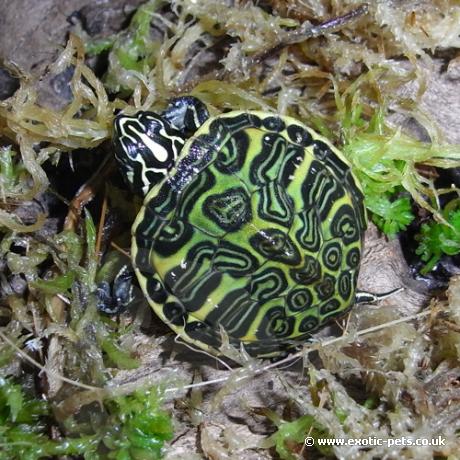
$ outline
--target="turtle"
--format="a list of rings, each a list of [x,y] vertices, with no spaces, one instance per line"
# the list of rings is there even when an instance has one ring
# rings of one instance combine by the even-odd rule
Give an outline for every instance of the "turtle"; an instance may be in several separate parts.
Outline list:
[[[234,110],[211,117],[204,102],[194,96],[182,96],[171,100],[163,112],[140,111],[132,115],[118,113],[114,120],[114,152],[120,171],[134,192],[146,197],[132,227],[131,258],[142,292],[158,317],[182,338],[208,352],[219,355],[219,348],[226,341],[256,357],[274,357],[305,343],[315,331],[348,311],[355,303],[377,301],[381,296],[357,291],[357,281],[367,220],[362,189],[345,156],[325,138],[295,118],[266,111],[250,110]]]

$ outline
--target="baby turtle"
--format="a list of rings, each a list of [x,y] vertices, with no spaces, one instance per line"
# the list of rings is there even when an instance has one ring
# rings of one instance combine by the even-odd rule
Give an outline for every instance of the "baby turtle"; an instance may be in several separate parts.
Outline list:
[[[344,155],[326,139],[296,119],[262,111],[231,111],[211,118],[206,107],[199,99],[189,96],[174,99],[162,114],[142,110],[133,116],[119,114],[115,120],[114,138],[115,154],[121,171],[135,192],[145,195],[144,203],[132,227],[132,261],[142,290],[157,315],[181,337],[205,350],[216,354],[226,333],[230,343],[238,347],[242,344],[251,355],[264,357],[276,355],[293,346],[304,343],[311,333],[349,310],[356,301],[376,301],[379,296],[355,292],[366,222],[362,190]]]

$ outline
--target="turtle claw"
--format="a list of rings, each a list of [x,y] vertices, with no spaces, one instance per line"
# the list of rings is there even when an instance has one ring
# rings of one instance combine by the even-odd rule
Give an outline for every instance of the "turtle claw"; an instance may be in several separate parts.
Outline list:
[[[403,286],[390,291],[386,293],[379,294],[375,294],[364,291],[357,291],[355,297],[355,304],[376,303],[398,293],[404,290]]]
[[[124,264],[115,277],[112,283],[105,281],[99,282],[96,290],[97,304],[97,309],[101,312],[110,315],[114,315],[119,314],[125,311],[134,298],[132,281],[133,277],[133,272],[128,270],[128,266]]]

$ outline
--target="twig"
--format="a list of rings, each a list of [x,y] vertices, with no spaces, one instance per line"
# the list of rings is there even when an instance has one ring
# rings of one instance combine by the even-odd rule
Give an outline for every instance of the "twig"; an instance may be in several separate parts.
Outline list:
[[[359,17],[366,15],[369,9],[367,4],[365,4],[344,15],[326,21],[316,26],[312,26],[309,22],[302,25],[296,30],[287,33],[269,48],[254,55],[243,57],[240,67],[242,69],[249,69],[260,63],[277,52],[290,45],[302,42],[310,38],[316,37],[321,35],[328,31],[332,31],[337,29]],[[224,68],[216,69],[196,79],[194,79],[178,87],[176,92],[179,94],[189,91],[203,81],[216,80],[223,80],[227,77],[229,72]]]
[[[52,377],[81,388],[92,391],[99,392],[105,390],[101,387],[96,387],[75,381],[59,374],[47,368],[31,357],[17,346],[12,340],[7,337],[4,333],[0,331],[0,338],[14,349],[23,358],[31,364]]]
[[[313,352],[320,347],[324,347],[332,345],[348,339],[351,337],[358,337],[394,326],[395,325],[413,320],[420,319],[431,314],[431,310],[425,310],[425,311],[375,326],[355,332],[356,333],[347,334],[324,341],[319,341],[313,345],[274,363],[271,363],[258,369],[255,369],[252,375],[258,375],[302,357],[307,353]],[[184,386],[180,388],[170,388],[165,390],[165,392],[173,392],[186,389],[201,387],[218,383],[222,383],[228,380],[231,376],[227,376],[216,379],[197,383]],[[240,377],[235,380],[237,382],[243,380],[248,377]]]
[[[100,260],[101,252],[101,246],[103,231],[104,229],[105,219],[107,208],[107,192],[105,189],[101,210],[97,236],[95,248],[96,255],[98,259],[99,260]]]
[[[74,230],[82,212],[83,207],[93,200],[96,194],[104,184],[108,176],[112,173],[115,168],[115,161],[113,156],[108,155],[104,159],[99,167],[90,179],[80,187],[76,195],[72,200],[65,220],[64,227],[65,230]]]
[[[111,246],[122,254],[126,256],[127,258],[131,259],[131,257],[129,253],[118,245],[112,241],[110,244]]]

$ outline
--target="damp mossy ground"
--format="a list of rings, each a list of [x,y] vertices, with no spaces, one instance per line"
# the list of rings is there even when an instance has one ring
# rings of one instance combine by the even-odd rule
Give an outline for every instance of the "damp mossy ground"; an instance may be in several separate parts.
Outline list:
[[[118,268],[128,262],[129,228],[139,203],[131,199],[118,181],[107,182],[116,175],[110,156],[111,125],[116,110],[162,109],[171,97],[188,93],[201,98],[214,114],[228,109],[257,109],[292,116],[313,127],[345,152],[363,186],[371,219],[392,238],[422,214],[425,221],[416,240],[427,272],[445,255],[460,252],[457,187],[435,188],[436,171],[460,166],[460,146],[446,144],[436,124],[419,108],[427,71],[437,50],[458,52],[459,6],[453,1],[433,1],[420,8],[408,1],[397,7],[390,3],[373,4],[348,23],[308,38],[286,44],[303,24],[317,25],[361,7],[355,2],[279,2],[229,4],[223,1],[153,0],[140,7],[125,30],[111,37],[91,38],[81,25],[74,25],[65,48],[49,66],[49,74],[58,75],[71,67],[71,101],[61,110],[38,103],[38,81],[18,73],[21,85],[12,97],[0,102],[0,224],[1,234],[0,373],[1,453],[4,458],[41,458],[74,454],[90,458],[155,458],[161,456],[164,442],[172,439],[171,407],[165,413],[165,393],[178,383],[140,380],[116,388],[109,383],[119,374],[142,365],[134,335],[141,333],[143,309],[129,311],[114,319],[98,312],[96,291],[99,281],[112,281]],[[360,318],[367,327],[384,324],[374,332],[362,334],[352,328],[344,339],[306,346],[303,354],[306,377],[293,384],[276,367],[257,362],[229,346],[222,351],[243,366],[227,373],[215,398],[217,403],[256,376],[273,372],[285,383],[285,403],[274,412],[271,401],[258,414],[269,426],[265,441],[250,447],[289,459],[309,454],[344,456],[340,447],[307,451],[302,442],[304,437],[446,437],[446,447],[420,450],[410,446],[397,450],[400,458],[447,456],[456,452],[459,414],[457,388],[459,352],[458,280],[452,281],[447,300],[435,301],[413,322],[402,319],[397,312],[368,310]],[[78,157],[88,151],[102,168],[93,177],[74,171],[82,187],[71,200],[64,198],[55,180],[64,164]],[[391,121],[394,113],[413,118],[431,141],[416,140]],[[199,425],[200,397],[198,388],[188,401],[178,424]],[[102,54],[108,58],[107,71],[96,75],[85,58]],[[389,452],[382,446],[354,453],[358,458],[384,457]],[[420,91],[412,98],[402,93],[402,87],[416,80]],[[204,437],[210,451],[222,449],[221,440]],[[312,350],[320,357],[321,366],[308,360]],[[118,225],[109,226],[113,214],[118,215]],[[47,206],[56,199],[60,206]]]

